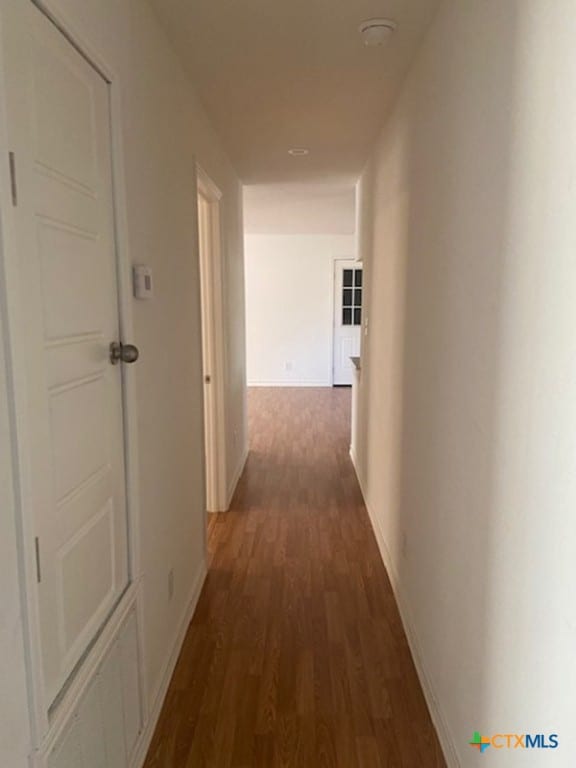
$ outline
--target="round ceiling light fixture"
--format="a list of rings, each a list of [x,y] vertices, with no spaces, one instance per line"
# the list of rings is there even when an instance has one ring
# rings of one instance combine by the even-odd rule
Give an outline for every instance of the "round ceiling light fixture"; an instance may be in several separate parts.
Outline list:
[[[376,47],[383,46],[391,37],[397,28],[397,23],[393,20],[382,18],[376,18],[363,21],[359,28],[365,47]]]
[[[295,157],[307,156],[309,153],[309,149],[305,148],[292,148],[288,150],[288,154]]]

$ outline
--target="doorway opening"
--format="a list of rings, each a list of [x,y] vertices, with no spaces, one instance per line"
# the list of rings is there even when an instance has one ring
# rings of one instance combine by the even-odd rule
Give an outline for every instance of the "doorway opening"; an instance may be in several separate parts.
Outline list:
[[[222,279],[221,236],[221,192],[204,170],[197,167],[198,193],[199,266],[200,272],[204,421],[206,512],[224,512],[227,508],[226,485],[224,385],[225,370]]]

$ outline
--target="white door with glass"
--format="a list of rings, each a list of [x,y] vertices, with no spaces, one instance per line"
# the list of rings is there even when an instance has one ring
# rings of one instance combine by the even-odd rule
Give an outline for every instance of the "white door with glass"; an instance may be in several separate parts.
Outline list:
[[[360,355],[363,287],[363,274],[361,265],[355,260],[336,260],[335,266],[334,284],[335,288],[334,305],[333,379],[333,385],[338,386],[351,386],[353,381],[353,365],[350,358]]]
[[[40,643],[46,704],[53,702],[114,608],[129,581],[124,454],[121,360],[130,362],[119,342],[118,294],[114,226],[109,85],[31,1],[12,3],[5,12],[2,43],[8,102],[8,138],[12,170],[18,271],[9,291],[17,296],[17,325],[25,374],[20,431],[25,459],[25,503],[33,521],[34,541],[27,544],[35,550]]]

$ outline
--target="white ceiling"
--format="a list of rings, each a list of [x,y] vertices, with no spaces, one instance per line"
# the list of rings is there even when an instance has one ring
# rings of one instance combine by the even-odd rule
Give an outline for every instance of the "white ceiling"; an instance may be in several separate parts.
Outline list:
[[[332,184],[304,184],[282,183],[270,185],[253,185],[244,187],[244,225],[246,234],[333,234],[352,235],[355,230],[355,188],[350,186],[336,186]]]
[[[314,182],[352,183],[359,175],[379,128],[439,0],[150,0],[197,88],[198,93],[237,170],[245,183]],[[376,16],[390,17],[398,21],[398,30],[387,48],[365,48],[357,28],[363,20]],[[294,158],[286,153],[290,147],[309,147],[310,156]]]

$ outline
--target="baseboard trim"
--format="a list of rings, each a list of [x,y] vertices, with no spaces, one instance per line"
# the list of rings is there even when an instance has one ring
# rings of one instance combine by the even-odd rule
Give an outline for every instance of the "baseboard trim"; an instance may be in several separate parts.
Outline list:
[[[207,572],[206,562],[203,560],[193,583],[186,609],[180,624],[174,645],[166,663],[154,701],[130,762],[130,768],[142,768],[146,758],[161,711],[183,644],[188,628],[194,614]]]
[[[425,668],[418,638],[414,626],[414,622],[407,602],[403,596],[399,578],[394,566],[384,535],[378,520],[368,504],[364,487],[357,463],[355,452],[351,449],[350,456],[379,549],[380,555],[389,577],[407,639],[430,714],[437,733],[448,768],[461,768],[461,764],[453,737],[436,695],[430,678]]]
[[[332,382],[328,380],[307,381],[249,381],[247,384],[248,387],[277,387],[281,388],[304,387],[332,387]]]
[[[357,463],[357,459],[355,451],[353,446],[351,444],[349,452],[350,456],[355,472],[357,479],[361,489],[362,495],[366,504],[365,496],[364,492],[362,488],[362,484],[360,480]]]
[[[237,486],[244,469],[248,457],[249,451],[248,446],[245,446],[239,461],[238,465],[229,485],[227,492],[226,507],[227,511],[229,509]]]

